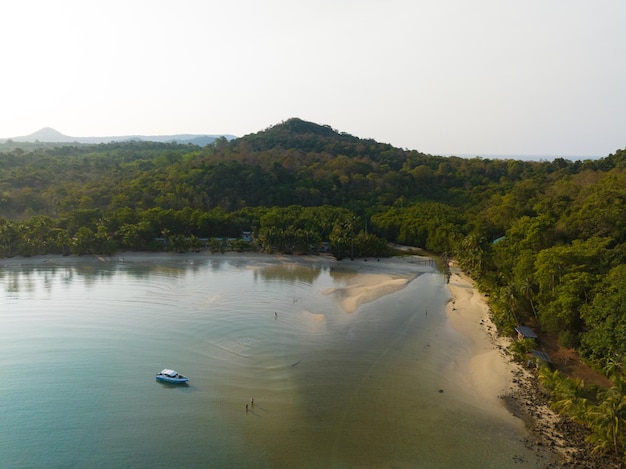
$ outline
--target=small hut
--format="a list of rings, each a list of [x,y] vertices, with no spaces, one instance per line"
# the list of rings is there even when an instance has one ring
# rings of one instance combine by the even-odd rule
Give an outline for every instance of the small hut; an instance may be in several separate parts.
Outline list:
[[[536,340],[538,339],[538,335],[530,328],[526,326],[517,326],[515,329],[518,335],[518,339],[522,340],[523,339],[529,339]]]

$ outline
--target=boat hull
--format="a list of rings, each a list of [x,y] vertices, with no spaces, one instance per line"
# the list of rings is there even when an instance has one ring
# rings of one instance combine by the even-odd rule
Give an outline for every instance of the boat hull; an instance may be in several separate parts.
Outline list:
[[[189,379],[185,377],[186,378],[172,378],[165,376],[157,376],[156,379],[157,381],[175,384],[180,384],[187,383]]]

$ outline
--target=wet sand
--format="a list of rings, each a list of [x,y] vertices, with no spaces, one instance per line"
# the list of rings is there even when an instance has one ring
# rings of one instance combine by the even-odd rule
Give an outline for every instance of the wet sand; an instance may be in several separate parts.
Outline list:
[[[491,320],[489,307],[483,295],[475,288],[471,279],[457,269],[448,283],[452,298],[446,307],[446,316],[451,326],[469,341],[469,353],[455,361],[453,373],[456,381],[464,383],[465,389],[476,398],[486,412],[520,427],[524,425],[523,421],[512,414],[507,407],[505,397],[517,386],[517,382],[522,373],[521,367],[510,360],[507,349],[510,344],[510,339],[498,336],[496,327]],[[345,312],[352,313],[361,305],[394,293],[403,288],[415,277],[415,273],[410,271],[412,255],[382,261],[373,268],[379,271],[375,273],[366,272],[350,278],[345,287],[330,289],[322,293],[336,295]]]
[[[498,335],[497,329],[492,321],[487,298],[476,289],[472,280],[457,268],[453,266],[449,286],[453,298],[447,305],[447,317],[453,326],[474,343],[474,352],[469,361],[467,377],[485,401],[519,419],[527,429],[526,446],[533,449],[538,459],[543,462],[541,466],[549,468],[562,467],[594,468],[599,467],[621,467],[608,458],[592,453],[590,445],[585,441],[587,432],[580,426],[562,418],[550,408],[547,395],[539,388],[536,370],[526,368],[513,360],[508,348],[513,339]]]
[[[382,297],[395,292],[405,287],[411,279],[411,276],[398,277],[397,275],[383,274],[360,274],[359,276],[350,278],[345,287],[327,289],[322,293],[326,295],[333,295],[337,297],[344,311],[351,313],[355,312],[360,305],[371,302]]]
[[[468,360],[466,369],[463,375],[470,385],[490,407],[501,412],[509,413],[501,396],[510,391],[517,366],[505,357],[503,352],[510,343],[509,339],[497,336],[496,329],[491,320],[488,305],[483,297],[473,285],[470,279],[458,271],[452,275],[448,284],[452,297],[446,308],[447,317],[453,327],[472,342],[472,352]]]

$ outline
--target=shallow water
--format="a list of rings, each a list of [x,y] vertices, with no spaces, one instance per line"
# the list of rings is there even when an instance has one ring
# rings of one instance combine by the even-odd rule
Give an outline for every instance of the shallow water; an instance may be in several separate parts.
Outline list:
[[[85,259],[72,264],[44,264],[0,267],[0,363],[5,377],[0,383],[0,452],[3,467],[339,467],[494,467],[535,467],[531,452],[524,447],[522,428],[511,419],[495,417],[455,374],[470,351],[468,341],[450,328],[443,309],[450,296],[441,274],[431,267],[403,262],[282,263],[277,260],[200,256],[161,256],[146,262],[99,262]],[[410,275],[411,281],[401,290],[360,306],[354,313],[346,312],[328,289],[342,287],[357,274],[371,271]],[[191,378],[188,386],[161,385],[153,376],[163,368],[173,368]]]

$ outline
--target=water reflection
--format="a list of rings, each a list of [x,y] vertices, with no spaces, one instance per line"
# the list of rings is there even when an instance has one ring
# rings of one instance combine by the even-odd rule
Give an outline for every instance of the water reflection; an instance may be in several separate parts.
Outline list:
[[[302,282],[311,285],[318,279],[322,272],[326,270],[319,266],[305,266],[294,264],[287,264],[285,265],[270,265],[263,268],[257,269],[254,270],[254,278],[266,281],[278,281],[292,283]]]
[[[130,465],[169,467],[468,467],[467,461],[481,461],[473,467],[506,467],[511,451],[523,454],[523,445],[517,446],[510,429],[491,424],[447,370],[458,358],[464,342],[447,327],[443,310],[449,292],[430,266],[388,265],[386,273],[378,263],[339,263],[308,260],[306,264],[263,257],[234,259],[216,256],[163,256],[147,261],[82,259],[71,264],[0,267],[0,326],[4,333],[0,346],[0,366],[13,379],[2,382],[0,450],[6,467],[126,467]],[[168,366],[180,370],[191,379],[185,387],[156,382],[154,373]],[[406,281],[401,289],[386,288],[384,296],[371,297],[373,279],[380,288],[382,274]],[[347,314],[340,301],[360,294],[357,314]],[[341,290],[343,297],[322,293],[328,289]],[[255,399],[247,414],[244,405]]]

